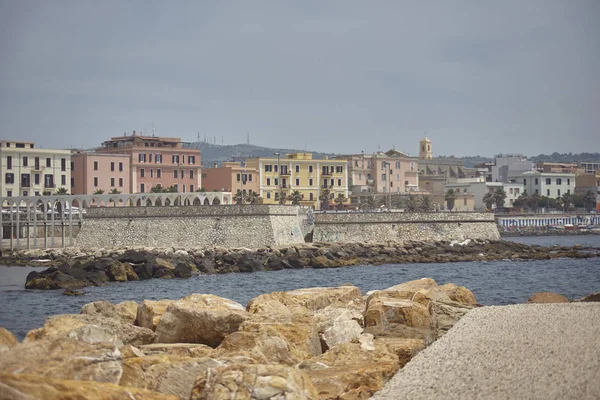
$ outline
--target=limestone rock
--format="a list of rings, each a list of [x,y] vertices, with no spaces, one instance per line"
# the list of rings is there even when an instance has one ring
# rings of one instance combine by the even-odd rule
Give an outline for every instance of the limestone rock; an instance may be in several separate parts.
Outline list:
[[[162,300],[156,301],[148,300],[144,300],[139,304],[137,311],[137,317],[136,319],[139,326],[147,328],[155,331],[160,319],[169,305],[175,301],[173,300]]]
[[[124,264],[117,261],[115,261],[108,265],[106,272],[107,275],[111,281],[118,281],[123,282],[127,281],[127,271]]]
[[[157,326],[156,331],[159,343],[200,343],[214,347],[218,346],[225,336],[238,330],[240,324],[250,317],[242,305],[227,299],[207,294],[193,294],[170,304],[161,318]]]
[[[405,292],[414,294],[417,291],[421,289],[427,289],[438,286],[434,279],[428,278],[423,278],[421,279],[405,282],[401,284],[390,287],[383,291],[390,292]]]
[[[348,302],[357,297],[361,297],[361,292],[358,287],[351,285],[344,285],[346,286],[334,287],[320,287],[299,289],[287,292],[287,294],[299,300],[301,305],[311,310],[317,310],[322,309],[335,302]]]
[[[162,258],[157,257],[155,260],[156,265],[157,263],[158,268],[165,268],[170,270],[174,270],[175,268],[175,267],[171,262],[167,261]]]
[[[39,399],[52,400],[75,399],[102,400],[106,399],[111,400],[127,399],[134,400],[177,400],[178,396],[166,395],[141,389],[120,386],[108,383],[74,380],[56,379],[45,376],[40,376],[21,373],[17,374],[0,374],[0,397],[8,399]]]
[[[329,306],[319,311],[315,315],[315,320],[320,337],[323,350],[324,351],[334,346],[350,342],[360,336],[362,332],[362,328],[356,319],[356,313],[348,309],[338,308]],[[359,313],[358,318],[362,320]]]
[[[47,318],[43,327],[30,331],[25,337],[24,342],[34,341],[59,336],[67,336],[72,332],[86,325],[94,325],[105,329],[114,335],[125,344],[130,344],[137,345],[153,343],[156,339],[155,333],[148,329],[121,322],[120,320],[111,318],[104,317],[99,315],[64,314]]]
[[[9,349],[13,347],[18,344],[19,344],[19,342],[13,334],[8,330],[4,328],[0,327],[0,353]]]
[[[210,369],[205,375],[200,375],[193,389],[190,400],[198,400],[245,399],[249,400],[276,399],[317,400],[318,395],[314,387],[304,373],[294,368],[280,365],[232,365],[232,366]]]
[[[455,323],[473,308],[473,306],[456,302],[446,303],[432,301],[430,304],[430,310],[433,317],[433,326],[436,332],[436,337],[439,338],[445,334]]]
[[[101,382],[118,383],[122,373],[121,360],[121,354],[114,344],[108,343],[89,343],[71,338],[52,338],[26,343],[22,343],[3,353],[0,359],[0,371],[7,373],[17,373],[32,374],[54,378],[85,380],[93,380]]]
[[[369,326],[365,328],[363,332],[372,334],[376,339],[380,338],[417,339],[423,340],[426,345],[431,344],[437,337],[437,333],[431,328],[420,328],[410,327],[402,324],[392,323],[393,324]]]
[[[99,315],[110,318],[115,318],[125,323],[133,324],[136,319],[138,304],[132,301],[125,301],[117,304],[113,304],[107,301],[97,301],[84,305],[79,314],[95,315]]]
[[[473,305],[478,304],[474,294],[470,290],[463,286],[458,286],[452,283],[447,283],[438,287],[447,294],[451,300],[461,303],[466,304]]]
[[[422,350],[425,348],[426,344],[424,340],[420,339],[409,339],[386,337],[384,338],[379,338],[375,339],[376,347],[380,345],[385,345],[389,352],[397,356],[398,358],[399,367],[401,368]]]
[[[444,302],[448,303],[452,302],[449,296],[443,291],[438,288],[440,287],[434,287],[426,289],[420,289],[414,293],[411,300],[417,302],[427,307],[431,301]]]
[[[428,307],[414,301],[381,296],[371,299],[368,304],[365,314],[365,326],[386,325],[392,323],[398,323],[413,327],[425,328],[432,326],[432,319]]]
[[[197,358],[209,356],[214,352],[214,349],[208,346],[202,344],[186,343],[170,343],[166,344],[162,343],[153,343],[155,344],[143,345],[138,347],[146,354],[164,354],[182,357],[186,357]]]
[[[289,322],[292,321],[294,314],[305,315],[309,314],[309,310],[304,307],[298,297],[288,295],[286,292],[272,292],[274,293],[264,294],[250,300],[246,308],[247,312],[258,315],[267,316],[272,319]]]
[[[533,295],[528,299],[527,303],[568,303],[568,298],[562,295],[550,292],[538,292]]]
[[[303,360],[306,356],[273,329],[269,332],[260,332],[255,333],[247,332],[235,332],[229,335],[224,339],[216,350],[222,355],[239,355],[249,357],[255,360],[259,364],[271,364],[275,363],[280,364],[293,365]]]

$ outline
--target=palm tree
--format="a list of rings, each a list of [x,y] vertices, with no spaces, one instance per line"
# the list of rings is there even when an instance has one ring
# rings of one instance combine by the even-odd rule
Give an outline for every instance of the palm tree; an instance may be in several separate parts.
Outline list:
[[[117,189],[118,188],[114,188],[108,193],[111,194],[121,194],[122,192]]]
[[[342,208],[343,204],[347,202],[348,199],[347,198],[344,193],[339,193],[337,197],[334,201],[338,210]]]
[[[58,189],[56,193],[58,195],[67,195],[69,194],[67,189],[65,187],[62,187],[58,188]]]
[[[491,210],[495,202],[495,198],[494,193],[490,192],[487,192],[483,197],[483,201],[486,206],[487,210]]]
[[[328,210],[329,208],[330,194],[330,190],[327,188],[323,188],[319,197],[319,201],[321,202],[321,207],[319,207],[323,210]]]
[[[406,200],[406,211],[411,212],[415,212],[419,211],[420,205],[419,197],[409,194]]]
[[[293,205],[299,205],[302,200],[302,195],[298,190],[294,190],[289,196],[288,200],[292,202],[290,203]]]
[[[595,209],[596,207],[596,195],[591,191],[586,191],[583,195],[583,199],[585,211],[590,211]]]
[[[424,212],[428,212],[433,211],[434,207],[434,205],[432,201],[430,196],[424,195],[420,197],[422,198],[421,199],[419,207],[420,211]]]
[[[445,200],[447,203],[447,208],[450,210],[454,209],[455,205],[456,195],[453,189],[449,189],[446,193],[445,196]]]
[[[238,205],[244,204],[243,203],[243,195],[241,190],[239,188],[236,193],[233,197],[234,202]]]
[[[494,200],[496,205],[496,209],[500,210],[498,209],[504,208],[504,205],[507,195],[503,188],[501,187],[495,189],[494,196]]]
[[[100,189],[98,189],[92,194],[96,195],[100,195],[104,194],[104,190]]]
[[[563,209],[566,213],[568,211],[573,201],[573,195],[570,194],[570,193],[566,193],[561,197],[561,201],[563,205]]]
[[[257,192],[253,191],[249,191],[245,199],[246,203],[251,204],[260,204],[259,201],[260,198]]]

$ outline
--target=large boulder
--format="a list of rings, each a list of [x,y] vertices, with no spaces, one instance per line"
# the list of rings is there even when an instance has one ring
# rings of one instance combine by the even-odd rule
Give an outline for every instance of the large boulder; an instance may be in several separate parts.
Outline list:
[[[397,293],[395,297],[401,298],[405,298],[410,299],[414,293],[421,289],[429,289],[438,286],[434,279],[428,278],[422,278],[420,279],[406,282],[390,287],[379,292],[393,292]]]
[[[245,399],[249,400],[278,399],[315,400],[319,398],[316,390],[304,373],[292,367],[280,365],[231,365],[231,366],[209,369],[207,373],[199,376],[191,395],[190,400],[198,400]]]
[[[169,305],[176,300],[161,300],[157,301],[147,300],[143,300],[139,305],[137,311],[137,316],[136,320],[138,325],[155,331],[160,319]]]
[[[362,316],[353,310],[329,306],[315,313],[315,320],[320,337],[323,351],[335,346],[350,342],[355,339],[359,338],[363,330],[358,321],[362,321]]]
[[[254,333],[248,332],[235,332],[229,335],[224,339],[216,350],[219,355],[236,356],[242,356],[251,358],[259,364],[280,364],[293,365],[302,361],[307,355],[299,350],[295,346],[274,330],[269,331],[259,331]]]
[[[4,328],[0,327],[0,353],[1,353],[8,350],[18,344],[19,342],[13,334],[8,330]]]
[[[427,345],[431,344],[437,337],[437,332],[432,328],[420,328],[410,327],[402,324],[392,323],[393,324],[369,326],[364,329],[364,333],[372,334],[377,339],[417,339],[422,340]]]
[[[442,336],[467,313],[474,308],[472,305],[454,302],[448,302],[450,303],[432,301],[429,306],[433,319],[433,328],[436,334],[436,338],[440,338]]]
[[[401,324],[412,327],[425,328],[432,326],[432,318],[428,307],[415,301],[381,295],[369,300],[365,314],[365,326],[385,325],[395,323]]]
[[[0,372],[7,373],[32,374],[52,378],[86,380],[92,380],[100,382],[118,383],[122,373],[121,360],[122,356],[114,343],[101,342],[97,343],[91,343],[75,338],[63,337],[61,338],[52,338],[22,343],[3,353],[0,359]]]
[[[568,298],[562,295],[550,292],[538,292],[533,295],[528,299],[527,303],[565,303],[569,302]]]
[[[125,301],[117,304],[113,304],[107,301],[98,301],[86,304],[81,308],[80,314],[93,315],[98,315],[109,318],[114,318],[126,323],[133,324],[136,319],[138,304],[133,301]]]
[[[591,294],[579,299],[575,301],[584,302],[600,302],[600,292],[596,292],[596,293]]]
[[[43,399],[48,400],[81,399],[93,400],[108,399],[153,400],[178,400],[177,396],[158,393],[136,388],[119,386],[114,384],[90,381],[57,379],[46,376],[42,376],[21,373],[17,374],[0,374],[0,398],[7,399]]]
[[[188,357],[193,358],[197,358],[209,356],[214,353],[214,349],[208,346],[202,344],[186,343],[155,343],[153,344],[143,345],[139,346],[139,350],[148,355],[157,354],[165,354],[183,358]]]
[[[64,314],[47,318],[43,327],[32,330],[26,335],[24,342],[29,342],[49,338],[67,336],[72,332],[85,326],[94,326],[102,328],[114,335],[125,344],[139,345],[153,343],[156,339],[156,334],[149,329],[132,325],[128,323],[124,323],[117,319],[104,317],[99,315]]]
[[[160,343],[200,343],[215,347],[219,345],[225,336],[238,330],[240,325],[250,317],[243,306],[230,300],[209,294],[192,294],[181,300],[175,301],[169,305],[158,323],[156,331]]]
[[[458,286],[452,283],[448,283],[438,287],[447,294],[451,300],[460,303],[472,305],[478,304],[475,296],[470,290],[463,286]]]
[[[301,305],[312,311],[322,309],[336,302],[341,302],[346,303],[356,298],[361,297],[361,292],[359,288],[353,285],[345,285],[347,286],[333,287],[319,287],[299,289],[287,292],[287,295],[297,299]]]

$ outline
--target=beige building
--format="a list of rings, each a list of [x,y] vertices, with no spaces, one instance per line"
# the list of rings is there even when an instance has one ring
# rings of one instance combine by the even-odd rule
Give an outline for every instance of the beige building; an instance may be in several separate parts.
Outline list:
[[[302,198],[301,205],[313,206],[316,210],[322,208],[319,199],[322,193],[326,188],[330,193],[330,199],[329,204],[333,207],[335,198],[342,194],[348,198],[347,160],[313,159],[311,153],[293,153],[272,158],[251,158],[246,160],[246,166],[258,170],[260,174],[259,185],[259,191],[264,204],[276,204],[280,202],[280,196],[288,196],[295,191],[299,191]]]
[[[71,155],[72,178],[71,193],[90,195],[102,190],[105,195],[111,192],[130,193],[130,157],[126,154],[117,154],[77,151]]]
[[[4,197],[17,196],[30,196],[48,194],[55,194],[61,187],[69,193],[71,181],[71,150],[40,149],[35,147],[35,143],[9,140],[0,140],[0,173],[2,177],[0,181],[0,196]]]

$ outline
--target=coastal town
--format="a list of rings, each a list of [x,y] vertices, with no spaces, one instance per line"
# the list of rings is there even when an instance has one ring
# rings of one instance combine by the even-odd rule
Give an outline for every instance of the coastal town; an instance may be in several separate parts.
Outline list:
[[[225,193],[223,204],[289,204],[307,206],[317,210],[475,211],[491,211],[507,213],[539,212],[600,211],[600,160],[574,163],[533,162],[519,154],[499,154],[492,161],[467,168],[460,159],[435,156],[433,142],[426,136],[418,143],[418,157],[393,148],[385,152],[338,155],[317,159],[309,152],[300,152],[226,161],[203,167],[201,150],[192,143],[173,137],[162,137],[134,132],[112,137],[93,149],[49,149],[36,147],[36,143],[11,140],[0,140],[0,198],[25,196],[169,193]],[[408,151],[417,144],[405,144]]]

